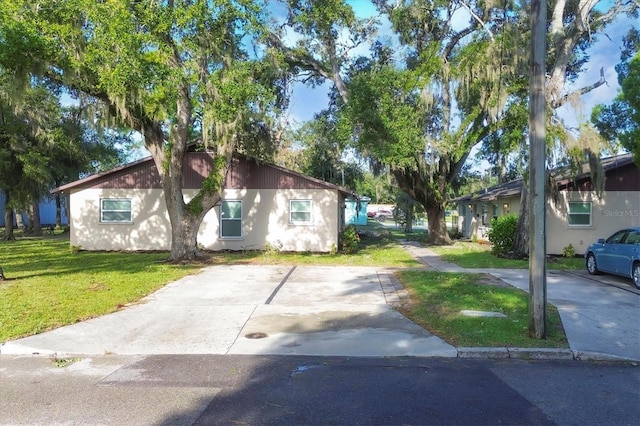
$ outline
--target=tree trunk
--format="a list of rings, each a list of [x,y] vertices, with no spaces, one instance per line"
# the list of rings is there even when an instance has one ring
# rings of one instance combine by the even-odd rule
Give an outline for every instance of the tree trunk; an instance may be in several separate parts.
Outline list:
[[[201,254],[198,248],[197,241],[197,235],[201,222],[196,220],[185,208],[170,207],[167,205],[169,211],[173,210],[173,214],[170,213],[172,228],[172,236],[170,258],[171,261],[183,261],[194,260],[200,258]]]
[[[194,260],[202,257],[197,242],[197,235],[204,216],[222,199],[223,186],[217,190],[207,190],[205,183],[200,191],[188,204],[184,202],[181,185],[181,178],[178,178],[163,186],[171,225],[171,247],[170,260],[176,262]],[[209,176],[218,176],[217,180],[224,182],[220,175],[224,176],[228,167],[228,163],[221,169],[216,169],[216,159],[214,156],[214,168]]]
[[[166,205],[171,224],[171,245],[170,260],[175,262],[193,260],[201,257],[197,244],[197,234],[203,215],[195,214],[188,210],[183,198],[182,187],[182,163],[184,155],[179,158],[180,166],[175,165],[176,159],[172,158],[170,169],[163,178],[163,186],[165,197]]]
[[[188,204],[184,201],[182,182],[183,168],[188,136],[188,119],[182,116],[182,132],[177,131],[173,134],[174,142],[170,151],[170,157],[166,156],[163,146],[163,140],[164,136],[161,130],[154,128],[146,133],[145,144],[151,153],[161,178],[165,201],[171,225],[171,248],[169,260],[173,262],[188,261],[200,258],[201,254],[198,248],[197,235],[204,216],[220,201],[224,187],[225,176],[232,160],[233,146],[229,144],[222,144],[216,148],[225,155],[214,155],[212,169],[209,176],[205,178],[202,188]],[[189,107],[183,103],[179,111]]]
[[[440,245],[447,245],[453,243],[448,233],[446,225],[445,203],[433,203],[425,206],[425,209],[427,213],[428,227],[428,237],[427,242],[431,244]]]
[[[13,219],[14,213],[12,209],[8,207],[9,197],[6,193],[6,198],[7,206],[4,213],[5,217],[5,230],[3,240],[9,241],[13,241],[16,239],[14,233]]]
[[[401,169],[392,171],[399,187],[410,196],[410,198],[422,204],[426,211],[428,224],[428,237],[427,242],[431,244],[442,245],[447,245],[453,243],[447,231],[445,214],[447,201],[445,197],[438,194],[446,194],[447,183],[445,170],[446,166],[442,160],[439,167],[444,171],[435,178],[438,182],[429,182],[429,178],[418,171],[409,171]]]
[[[198,248],[197,235],[203,218],[221,198],[225,180],[221,176],[225,176],[231,161],[233,150],[233,144],[224,142],[217,146],[218,150],[224,152],[224,163],[218,156],[214,156],[212,170],[210,174],[205,180],[202,187],[196,196],[187,204],[184,199],[182,183],[184,160],[188,142],[192,116],[192,107],[190,103],[190,87],[184,84],[179,87],[177,101],[177,118],[175,126],[171,129],[170,140],[170,149],[166,149],[165,142],[166,136],[160,124],[146,121],[144,130],[145,138],[145,145],[151,154],[161,179],[167,210],[171,225],[171,248],[169,260],[175,262],[188,261],[200,258],[201,254]]]
[[[55,221],[55,226],[58,228],[62,228],[62,205],[60,192],[56,192],[55,195],[56,214]],[[61,185],[56,185],[59,186]]]
[[[518,223],[514,243],[512,250],[513,257],[518,258],[527,258],[529,254],[529,220],[528,197],[529,187],[528,189],[527,178],[523,178],[523,182],[521,194]]]
[[[16,228],[20,230],[24,231],[26,227],[25,227],[22,216],[22,213],[18,211],[15,211],[11,210],[14,212],[15,216],[16,224]]]
[[[407,204],[407,210],[405,213],[405,227],[404,232],[407,233],[412,233],[413,231],[412,227],[413,227],[414,205],[413,200],[410,200]]]
[[[29,223],[26,228],[26,234],[33,236],[42,236],[42,229],[40,217],[40,212],[38,203],[34,202],[26,210]]]

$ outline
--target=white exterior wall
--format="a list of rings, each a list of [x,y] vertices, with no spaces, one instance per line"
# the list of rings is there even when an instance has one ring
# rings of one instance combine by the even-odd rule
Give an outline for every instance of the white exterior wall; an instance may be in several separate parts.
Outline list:
[[[559,195],[557,204],[548,202],[546,230],[548,254],[563,255],[563,248],[571,244],[574,248],[576,254],[583,254],[588,246],[600,238],[607,238],[616,231],[624,228],[640,226],[640,192],[628,191],[604,191],[600,199],[594,192],[562,191]],[[592,203],[592,211],[591,226],[569,226],[567,215],[569,201],[584,201]]]
[[[224,200],[242,200],[242,238],[219,238],[219,207],[215,207],[205,217],[198,233],[198,243],[208,250],[263,250],[266,242],[284,251],[302,251],[327,252],[338,245],[341,209],[336,190],[225,190]],[[70,244],[85,250],[170,250],[171,230],[162,189],[85,189],[70,192]],[[132,200],[132,223],[100,223],[100,202],[101,198],[124,198]],[[289,222],[289,202],[293,200],[311,200],[312,208],[311,225],[294,225]],[[184,190],[187,201],[196,194],[195,190]]]

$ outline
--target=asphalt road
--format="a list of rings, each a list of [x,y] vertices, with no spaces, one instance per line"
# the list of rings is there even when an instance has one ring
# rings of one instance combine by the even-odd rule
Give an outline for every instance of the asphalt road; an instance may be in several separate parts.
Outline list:
[[[0,362],[0,424],[185,425],[197,424],[308,425],[499,425],[631,425],[640,424],[640,369],[636,363],[598,363],[566,361],[478,360],[405,357],[383,358],[223,355],[191,355],[107,356],[78,359],[64,367],[56,367],[50,358],[1,355]]]

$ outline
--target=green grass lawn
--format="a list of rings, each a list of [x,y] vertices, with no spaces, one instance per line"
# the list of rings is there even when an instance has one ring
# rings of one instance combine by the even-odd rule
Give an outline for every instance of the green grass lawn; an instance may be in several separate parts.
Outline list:
[[[180,266],[164,263],[168,253],[135,253],[71,252],[68,239],[63,236],[23,239],[12,242],[0,241],[0,263],[8,280],[0,282],[0,341],[38,333],[54,328],[112,312],[127,304],[135,302],[170,282],[197,270],[195,265]]]
[[[361,237],[358,252],[351,254],[345,254],[339,253],[335,254],[303,252],[299,253],[282,253],[275,251],[262,252],[256,251],[216,253],[212,255],[216,262],[234,264],[283,264],[306,265],[339,265],[385,267],[418,267],[422,265],[398,245],[393,237],[386,233],[371,232],[367,230]]]
[[[547,340],[531,339],[528,334],[529,317],[528,310],[528,295],[519,289],[493,285],[495,280],[485,283],[487,277],[482,274],[445,273],[429,271],[406,270],[398,272],[398,277],[410,294],[412,303],[402,312],[407,316],[433,333],[453,345],[465,347],[544,347],[569,348],[556,307],[548,305],[549,328]],[[464,316],[460,313],[464,310],[498,312],[505,314],[507,318],[479,317]]]
[[[440,255],[441,259],[458,265],[465,268],[495,268],[528,269],[528,260],[499,258],[491,253],[491,248],[489,245],[469,242],[459,242],[459,241],[450,246],[431,246],[430,248],[435,252]],[[580,258],[575,258],[555,257],[547,263],[547,269],[564,270],[577,270],[584,269],[584,259]]]

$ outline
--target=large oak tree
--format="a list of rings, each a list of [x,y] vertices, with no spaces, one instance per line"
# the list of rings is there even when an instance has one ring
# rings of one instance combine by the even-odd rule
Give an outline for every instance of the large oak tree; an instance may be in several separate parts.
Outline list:
[[[266,22],[264,5],[251,0],[172,0],[160,2],[113,0],[90,2],[80,0],[2,1],[0,5],[0,67],[11,69],[26,80],[34,74],[99,100],[114,123],[124,125],[140,133],[160,175],[171,225],[171,259],[176,261],[198,257],[197,234],[202,218],[220,200],[226,172],[233,153],[243,143],[259,141],[259,136],[269,136],[268,121],[279,98],[278,74],[259,46]],[[186,200],[182,190],[183,161],[188,145],[199,139],[214,153],[214,167],[198,194],[192,200]]]

